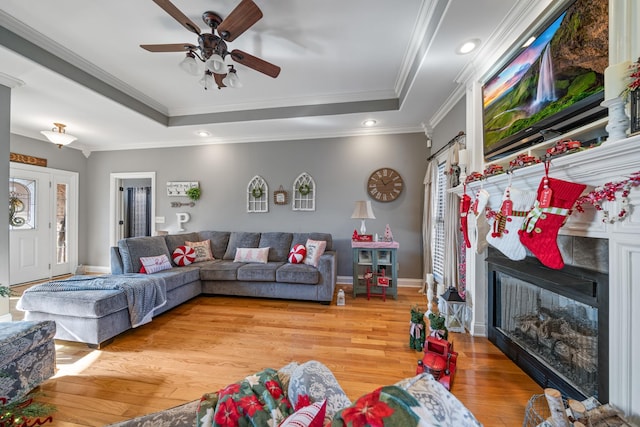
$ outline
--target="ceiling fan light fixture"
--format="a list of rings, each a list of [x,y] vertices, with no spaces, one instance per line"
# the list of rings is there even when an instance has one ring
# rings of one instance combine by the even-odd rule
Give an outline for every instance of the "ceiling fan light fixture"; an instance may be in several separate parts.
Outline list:
[[[209,70],[206,70],[203,76],[200,80],[199,83],[203,86],[205,90],[209,90],[215,86],[215,81],[212,74]]]
[[[188,74],[196,76],[202,72],[199,62],[196,60],[195,55],[191,52],[187,52],[185,58],[179,63],[179,67]]]
[[[225,86],[233,88],[240,88],[242,87],[242,83],[239,78],[235,69],[233,66],[230,66],[227,75],[223,78],[222,82]]]
[[[66,133],[65,129],[66,125],[59,123],[54,123],[55,127],[48,131],[41,131],[42,134],[51,142],[58,145],[59,148],[69,144],[78,138]]]
[[[217,74],[224,74],[226,71],[226,65],[224,61],[223,57],[217,54],[213,54],[205,63],[206,68],[210,71]]]

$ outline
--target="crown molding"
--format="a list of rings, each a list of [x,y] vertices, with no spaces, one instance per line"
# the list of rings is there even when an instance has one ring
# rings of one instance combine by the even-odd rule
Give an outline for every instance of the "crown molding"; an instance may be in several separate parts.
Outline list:
[[[52,40],[40,32],[9,15],[0,9],[0,27],[29,42],[49,53],[60,60],[72,65],[85,72],[109,86],[117,90],[130,96],[167,116],[167,109],[164,105],[151,98],[90,62],[86,60],[77,54]],[[21,55],[23,54],[20,49],[14,49],[3,42],[1,44]],[[27,56],[30,60],[35,59]],[[26,46],[25,51],[29,50]]]
[[[9,75],[5,73],[0,72],[0,85],[2,85],[10,88],[13,89],[21,87],[25,85],[24,81]]]

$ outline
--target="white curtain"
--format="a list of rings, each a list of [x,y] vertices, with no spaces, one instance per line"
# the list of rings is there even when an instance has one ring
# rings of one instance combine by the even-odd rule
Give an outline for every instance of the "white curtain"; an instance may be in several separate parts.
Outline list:
[[[432,230],[433,226],[432,221],[432,185],[434,177],[434,171],[437,171],[437,160],[434,159],[428,163],[424,181],[424,196],[423,219],[422,227],[423,243],[423,269],[424,277],[422,278],[426,280],[426,274],[433,272],[431,243],[432,241]],[[421,292],[426,293],[424,285]]]
[[[447,191],[445,207],[446,211],[445,218],[445,246],[444,269],[444,284],[448,287],[452,286],[458,288],[458,283],[459,239],[460,220],[459,211],[459,197],[453,193]],[[457,139],[456,142],[449,148],[447,163],[447,190],[453,188],[457,182],[457,175],[451,171],[458,165],[458,153],[461,147]]]

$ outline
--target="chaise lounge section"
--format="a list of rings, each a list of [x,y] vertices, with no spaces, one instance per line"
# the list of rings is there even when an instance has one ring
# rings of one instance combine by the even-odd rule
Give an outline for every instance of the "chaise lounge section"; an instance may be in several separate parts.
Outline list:
[[[147,275],[139,274],[142,265],[139,258],[166,255],[171,261],[174,250],[188,242],[208,242],[214,259],[183,266],[172,265],[171,269],[158,272],[152,276],[162,278],[166,285],[166,303],[155,310],[154,315],[160,314],[200,294],[242,296],[316,301],[328,305],[333,297],[337,276],[337,256],[332,247],[332,235],[327,233],[247,232],[203,231],[173,235],[127,238],[118,242],[118,247],[111,247],[111,276],[128,276],[131,283],[145,280]],[[56,339],[80,342],[99,348],[108,343],[117,335],[132,328],[127,298],[122,290],[83,290],[70,291],[25,292],[18,303],[18,309],[25,311],[25,320],[54,320],[57,326]],[[288,253],[295,244],[305,245],[309,240],[326,242],[325,252],[319,257],[317,266],[302,264],[292,264],[287,261]],[[268,257],[265,263],[243,262],[233,262],[238,248],[268,248]]]

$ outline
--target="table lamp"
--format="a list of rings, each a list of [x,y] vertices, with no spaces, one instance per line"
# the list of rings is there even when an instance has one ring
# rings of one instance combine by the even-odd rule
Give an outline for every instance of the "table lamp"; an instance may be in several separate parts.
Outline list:
[[[351,219],[361,219],[360,235],[366,234],[365,219],[375,219],[375,216],[372,210],[371,201],[355,201],[355,207]]]

